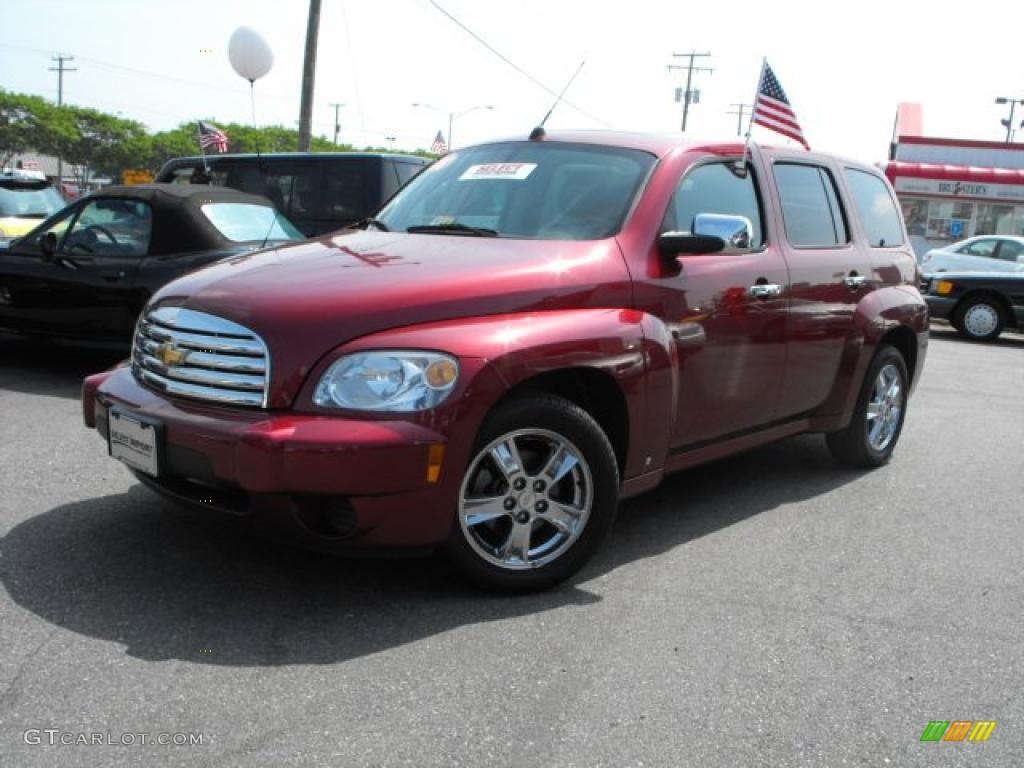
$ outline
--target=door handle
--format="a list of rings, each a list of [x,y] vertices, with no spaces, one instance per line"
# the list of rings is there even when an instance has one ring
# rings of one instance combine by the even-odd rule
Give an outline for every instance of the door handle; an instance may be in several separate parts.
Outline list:
[[[103,279],[108,282],[116,282],[124,278],[127,274],[123,271],[119,271],[112,273],[106,273],[102,275]]]
[[[846,286],[852,289],[857,289],[862,287],[867,281],[867,277],[863,275],[860,275],[855,272],[852,272],[843,279]]]
[[[779,296],[782,292],[782,286],[777,284],[759,283],[748,288],[747,292],[749,297],[761,299],[775,297]]]

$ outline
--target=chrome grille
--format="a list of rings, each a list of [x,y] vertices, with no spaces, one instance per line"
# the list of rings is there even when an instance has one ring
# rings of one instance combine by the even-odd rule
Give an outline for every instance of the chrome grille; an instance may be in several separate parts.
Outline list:
[[[139,381],[159,391],[178,396],[199,400],[255,407],[266,407],[270,375],[269,354],[265,344],[257,334],[238,324],[213,315],[177,307],[163,307],[145,313],[138,322],[133,343],[133,373]]]

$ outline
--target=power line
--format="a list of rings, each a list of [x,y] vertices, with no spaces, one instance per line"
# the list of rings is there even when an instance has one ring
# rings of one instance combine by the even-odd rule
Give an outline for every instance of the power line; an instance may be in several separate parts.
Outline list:
[[[695,66],[695,59],[700,58],[709,58],[711,54],[708,52],[699,53],[692,51],[688,53],[672,53],[673,57],[678,58],[688,58],[688,63],[683,66],[673,65],[671,64],[666,67],[670,70],[687,70],[687,78],[685,91],[683,95],[683,111],[681,125],[681,131],[685,133],[687,125],[688,112],[690,104],[694,101],[693,97],[694,93],[691,87],[694,72],[700,73],[704,72],[713,73],[713,68]]]
[[[125,66],[86,56],[78,55],[77,61],[84,62],[111,69],[125,72],[140,76],[160,79],[192,87],[199,87],[227,93],[238,94],[239,89],[214,85],[206,82],[190,80]],[[48,51],[27,46],[5,43],[0,43],[0,48],[25,51],[43,55],[49,55]],[[263,94],[261,98],[271,98],[281,100],[294,98],[287,95]]]
[[[429,3],[493,54],[531,82],[551,95],[556,97],[560,96],[557,92],[524,70],[496,49],[471,29],[441,6],[436,0],[428,0]],[[563,99],[563,103],[606,127],[610,127],[609,123],[567,100]]]
[[[56,71],[58,74],[58,96],[57,103],[58,109],[63,105],[63,77],[65,72],[74,72],[78,69],[64,66],[66,61],[73,61],[75,57],[59,54],[52,56],[51,60],[57,62],[57,67],[50,67],[48,71]],[[57,179],[58,187],[63,195],[63,173],[62,148],[58,145],[58,170]]]
[[[743,103],[732,103],[729,105],[736,108],[735,110],[727,112],[727,114],[738,116],[737,131],[738,136],[743,136],[743,122],[745,117],[750,115],[754,105]]]
[[[357,58],[352,43],[349,20],[344,0],[339,1],[342,18],[342,24],[346,40],[347,51],[352,74],[352,78],[354,101],[363,143],[367,143],[367,129],[359,85],[360,76],[358,71]]]

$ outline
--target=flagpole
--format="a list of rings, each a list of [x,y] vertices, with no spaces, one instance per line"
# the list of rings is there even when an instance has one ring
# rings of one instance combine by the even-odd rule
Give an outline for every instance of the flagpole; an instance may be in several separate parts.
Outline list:
[[[744,150],[741,162],[739,169],[744,177],[747,172],[747,163],[749,156],[752,128],[754,117],[756,113],[761,91],[761,87],[767,65],[767,59],[765,55],[762,61],[762,67],[757,82],[755,97],[752,106],[751,114],[745,139]]]
[[[197,121],[197,136],[199,143],[203,160],[204,171],[207,176],[209,175],[209,171],[205,151],[202,140],[202,134],[201,121]]]

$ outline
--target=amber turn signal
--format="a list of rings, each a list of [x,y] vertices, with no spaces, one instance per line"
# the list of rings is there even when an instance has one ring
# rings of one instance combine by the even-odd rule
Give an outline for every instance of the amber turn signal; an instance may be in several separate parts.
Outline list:
[[[936,285],[936,293],[943,295],[948,295],[954,290],[954,283],[947,280],[939,280]]]
[[[458,373],[455,363],[446,359],[441,359],[433,362],[426,368],[425,377],[427,384],[434,389],[439,389],[446,388],[454,382]]]
[[[442,443],[434,443],[429,446],[428,452],[427,483],[436,483],[439,478],[445,452],[445,445]]]

